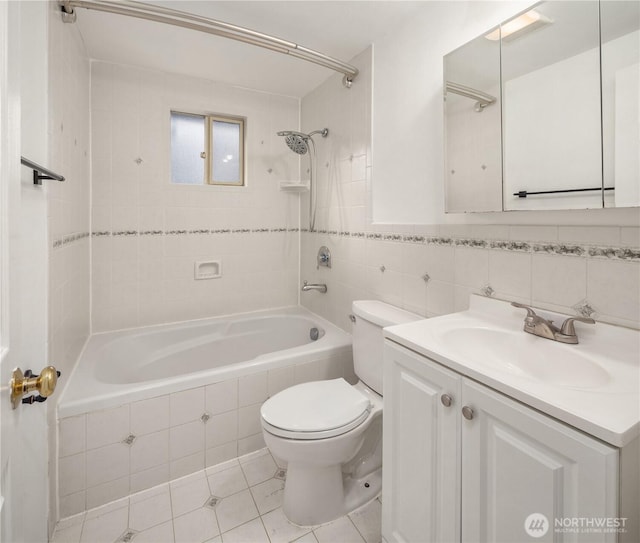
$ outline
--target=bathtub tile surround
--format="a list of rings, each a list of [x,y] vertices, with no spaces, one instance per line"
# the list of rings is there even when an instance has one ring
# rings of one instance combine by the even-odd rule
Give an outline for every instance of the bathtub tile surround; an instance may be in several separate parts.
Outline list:
[[[246,454],[264,447],[259,411],[263,401],[286,386],[319,379],[343,378],[355,383],[350,352],[318,357],[311,362],[300,363],[194,388],[61,419],[59,425],[60,440],[59,465],[60,517],[67,517],[220,463]],[[243,470],[250,486],[262,484],[276,472],[271,457],[257,458]],[[238,482],[227,474],[215,477],[225,494],[236,488]],[[264,508],[269,501],[266,496],[260,506]],[[272,472],[267,478],[264,474],[272,468]]]
[[[239,541],[272,543],[287,542],[334,543],[338,541],[354,543],[379,543],[381,539],[381,503],[376,499],[350,514],[325,525],[313,527],[301,527],[291,524],[282,513],[282,498],[283,480],[277,477],[281,469],[266,448],[216,465],[188,476],[165,483],[88,511],[60,520],[51,543],[92,543],[96,541],[117,542],[182,543],[186,541],[208,541],[217,543]]]
[[[92,179],[92,328],[96,332],[293,305],[297,303],[299,240],[298,198],[278,190],[278,181],[298,178],[298,157],[288,151],[275,131],[299,126],[299,100],[208,81],[102,62],[91,62]],[[170,110],[200,113],[216,112],[246,117],[247,159],[247,185],[242,187],[170,185]],[[194,261],[211,259],[222,261],[222,278],[194,282]]]

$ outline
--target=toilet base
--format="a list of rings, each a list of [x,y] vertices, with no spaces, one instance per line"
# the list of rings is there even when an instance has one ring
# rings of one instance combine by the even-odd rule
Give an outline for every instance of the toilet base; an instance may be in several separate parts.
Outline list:
[[[315,526],[329,522],[349,513],[373,499],[380,494],[382,486],[381,468],[357,479],[342,473],[340,465],[313,469],[308,466],[298,467],[288,464],[283,504],[283,511],[285,515],[292,523],[302,526]]]

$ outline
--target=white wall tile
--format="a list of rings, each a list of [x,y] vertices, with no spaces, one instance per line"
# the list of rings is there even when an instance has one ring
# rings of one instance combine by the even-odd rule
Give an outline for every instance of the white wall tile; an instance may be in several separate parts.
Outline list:
[[[489,274],[488,283],[498,295],[515,296],[522,298],[530,298],[531,294],[531,255],[528,253],[521,253],[513,251],[489,251]]]
[[[455,252],[455,261],[454,280],[457,285],[478,288],[485,286],[488,282],[489,278],[489,256],[487,250],[472,248],[460,247],[456,247]]]
[[[191,389],[181,392],[174,393],[170,395],[170,422],[171,426],[175,426],[180,425],[200,419],[205,410],[205,390],[203,386],[198,388]]]
[[[97,507],[119,499],[128,495],[130,491],[129,482],[129,477],[126,476],[91,487],[88,488],[86,492],[87,508],[89,509]]]
[[[238,440],[238,455],[244,455],[261,449],[266,446],[264,439],[263,433],[261,432],[245,437]]]
[[[206,467],[215,466],[223,462],[234,459],[238,456],[238,452],[237,441],[233,441],[220,445],[206,449],[205,459]]]
[[[142,435],[137,437],[131,446],[130,465],[131,473],[143,471],[156,466],[168,464],[169,460],[169,430],[163,430],[155,433]]]
[[[87,449],[92,449],[119,442],[126,438],[130,432],[129,427],[129,405],[127,404],[116,408],[92,412],[87,415]]]
[[[609,245],[620,245],[620,227],[611,226],[607,227],[603,226],[558,226],[558,240],[561,242]]]
[[[532,257],[532,294],[533,302],[544,302],[553,304],[557,306],[565,306],[570,307],[586,297],[586,277],[587,263],[585,258],[565,256],[551,256],[535,254]]]
[[[268,397],[267,372],[260,372],[242,377],[238,380],[239,392],[239,406],[244,407],[249,405],[264,402]]]
[[[86,447],[86,416],[82,415],[83,416],[71,417],[60,420],[59,425],[59,445],[60,449],[59,454],[62,457],[83,452]]]
[[[443,245],[427,245],[425,249],[427,257],[428,266],[426,270],[431,279],[446,282],[453,282],[454,271],[455,261],[454,263],[455,254],[455,250],[453,246]]]
[[[130,479],[130,491],[133,493],[148,489],[166,482],[169,480],[169,464],[167,463],[146,470],[131,474]]]
[[[453,283],[448,283],[436,280],[430,280],[427,286],[427,298],[426,305],[427,313],[433,315],[441,315],[453,312],[454,308],[454,287]]]
[[[86,456],[86,480],[87,488],[118,479],[129,475],[129,446],[122,443],[118,443],[87,451]]]
[[[233,379],[213,384],[206,387],[205,409],[209,414],[214,415],[236,409],[238,408],[238,379]]]
[[[634,262],[621,262],[591,259],[587,264],[587,291],[586,298],[598,313],[597,317],[604,315],[626,320],[632,323],[640,321],[640,263]]]
[[[138,436],[155,432],[169,427],[170,423],[169,417],[170,409],[170,404],[169,395],[166,395],[158,397],[131,403],[130,408],[130,419],[131,431],[134,435]]]
[[[622,245],[636,247],[640,247],[640,227],[622,227],[620,235],[621,237],[620,241]]]
[[[518,225],[511,225],[509,229],[509,239],[517,241],[546,242],[558,241],[558,226],[540,226]]]
[[[188,475],[203,469],[205,464],[204,459],[204,450],[188,456],[186,456],[170,462],[169,468],[170,472],[169,478],[171,480]]]
[[[293,366],[287,367],[268,371],[268,395],[272,396],[281,391],[294,385],[294,371]]]
[[[83,491],[65,496],[61,496],[59,499],[60,517],[63,518],[83,512],[86,510],[86,491]]]
[[[205,424],[206,440],[206,448],[210,449],[229,442],[235,442],[238,438],[238,411],[234,410],[217,415],[213,415]]]
[[[170,428],[170,459],[173,461],[202,451],[204,458],[204,433],[205,425],[200,420]]]
[[[58,467],[59,471],[59,490],[60,496],[65,496],[85,490],[86,481],[85,476],[85,466],[86,460],[85,453],[82,453],[65,457],[60,459]]]
[[[260,403],[251,405],[238,409],[238,438],[247,437],[254,434],[258,434],[262,432],[262,426],[260,422],[260,408],[263,404]]]

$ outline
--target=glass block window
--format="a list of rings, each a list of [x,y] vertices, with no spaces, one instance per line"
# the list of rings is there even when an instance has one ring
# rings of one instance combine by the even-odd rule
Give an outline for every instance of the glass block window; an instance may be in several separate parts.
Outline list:
[[[219,115],[203,115],[179,112],[171,112],[171,183],[181,184],[200,185],[204,184],[241,186],[245,185],[244,176],[245,119]]]

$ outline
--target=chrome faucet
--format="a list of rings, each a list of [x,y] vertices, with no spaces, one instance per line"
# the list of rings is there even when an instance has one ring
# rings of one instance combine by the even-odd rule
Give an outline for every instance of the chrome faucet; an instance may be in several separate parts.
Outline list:
[[[305,280],[301,289],[304,292],[312,290],[317,290],[322,293],[326,293],[327,291],[327,285],[325,284],[310,284]]]
[[[560,328],[554,325],[552,320],[548,320],[536,314],[533,309],[528,306],[515,302],[511,302],[512,306],[524,309],[528,312],[524,322],[523,330],[528,333],[541,337],[568,344],[578,344],[578,339],[574,325],[574,321],[578,321],[591,324],[596,324],[592,318],[584,317],[570,317],[565,320]]]

